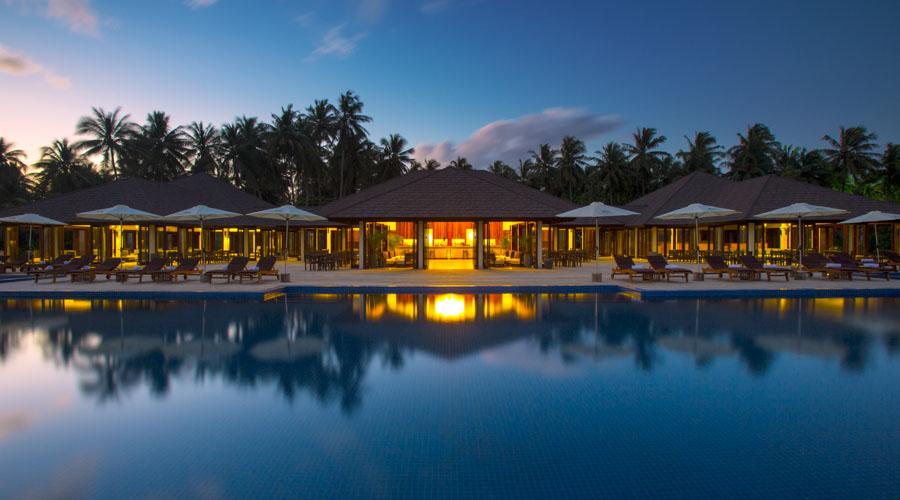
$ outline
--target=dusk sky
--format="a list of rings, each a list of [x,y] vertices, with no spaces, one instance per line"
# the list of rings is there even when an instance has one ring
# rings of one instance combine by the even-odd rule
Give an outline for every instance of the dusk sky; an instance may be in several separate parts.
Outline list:
[[[418,147],[418,155],[447,160],[461,153],[481,168],[497,157],[511,162],[542,142],[556,143],[567,133],[585,139],[592,152],[609,140],[627,140],[637,126],[653,126],[669,138],[668,150],[684,147],[684,135],[708,129],[726,146],[733,145],[736,133],[757,122],[768,124],[781,142],[820,148],[822,133],[835,133],[839,125],[864,125],[878,134],[880,144],[900,141],[900,1],[762,1],[734,3],[719,1],[578,2],[443,0],[313,0],[309,1],[167,0],[117,2],[94,0],[0,0],[0,135],[29,154],[28,163],[36,161],[38,148],[56,138],[72,136],[77,119],[96,105],[110,110],[119,105],[139,123],[151,110],[166,110],[179,125],[199,120],[220,124],[242,114],[266,119],[289,102],[302,109],[318,97],[334,100],[344,89],[357,91],[374,121],[369,127],[374,140],[397,131]]]

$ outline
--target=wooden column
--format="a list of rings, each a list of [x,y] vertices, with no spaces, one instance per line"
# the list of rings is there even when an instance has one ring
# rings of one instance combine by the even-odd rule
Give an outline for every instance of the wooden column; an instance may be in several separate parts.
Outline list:
[[[425,269],[425,221],[416,221],[416,269]]]
[[[365,262],[364,264],[365,256],[365,222],[361,221],[359,223],[359,236],[358,253],[359,251],[358,267],[360,270],[365,269]]]
[[[752,254],[756,254],[755,247],[755,233],[756,228],[755,223],[749,223],[747,227],[748,234],[747,239],[748,253]]]
[[[536,268],[541,269],[543,265],[543,245],[542,228],[543,230],[542,222],[538,221],[535,226],[536,252]]]
[[[477,255],[476,265],[477,269],[484,269],[484,221],[476,221],[476,238],[475,242],[476,246],[476,257]]]

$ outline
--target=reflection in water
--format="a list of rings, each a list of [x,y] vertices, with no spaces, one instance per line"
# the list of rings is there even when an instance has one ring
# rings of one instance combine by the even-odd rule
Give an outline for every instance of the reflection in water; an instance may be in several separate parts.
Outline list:
[[[345,413],[353,413],[363,401],[363,382],[373,360],[396,371],[403,369],[407,357],[417,352],[445,360],[457,359],[520,342],[536,346],[544,359],[558,360],[566,364],[611,362],[630,359],[642,370],[655,370],[669,356],[689,356],[700,370],[720,359],[739,359],[751,374],[764,376],[783,355],[838,361],[845,370],[862,371],[870,361],[873,345],[881,345],[890,356],[899,352],[900,316],[895,299],[722,300],[716,301],[684,300],[636,302],[622,296],[524,294],[440,295],[386,294],[379,295],[316,295],[293,297],[268,302],[71,300],[10,299],[0,303],[0,364],[15,353],[28,335],[38,339],[45,358],[78,372],[80,392],[100,402],[113,401],[141,386],[160,398],[169,394],[174,378],[184,375],[197,380],[216,378],[237,386],[254,387],[273,384],[288,401],[304,391],[325,405],[336,401]]]

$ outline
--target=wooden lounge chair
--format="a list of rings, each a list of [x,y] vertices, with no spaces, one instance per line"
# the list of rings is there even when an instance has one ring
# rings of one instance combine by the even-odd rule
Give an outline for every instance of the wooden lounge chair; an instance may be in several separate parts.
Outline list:
[[[755,256],[748,254],[738,256],[739,259],[744,266],[759,275],[765,274],[768,281],[771,281],[772,276],[783,276],[788,282],[792,273],[793,275],[793,269],[787,267],[767,265],[762,264]]]
[[[0,265],[0,272],[4,273],[8,270],[15,272],[17,269],[21,271],[28,261],[27,257],[23,256],[16,258],[9,258]]]
[[[658,274],[666,277],[666,281],[670,281],[671,276],[679,276],[684,278],[685,282],[688,282],[688,277],[692,272],[690,269],[669,265],[665,257],[658,255],[648,255],[647,259],[654,272]]]
[[[740,279],[750,279],[753,275],[752,271],[743,267],[734,268],[729,266],[725,261],[723,257],[715,255],[704,256],[707,265],[702,268],[702,273],[704,276],[708,274],[716,275],[720,278],[727,274],[731,281],[736,276]]]
[[[636,268],[632,257],[618,255],[614,255],[614,260],[617,266],[612,269],[611,279],[615,279],[615,275],[627,275],[631,281],[636,276],[640,277],[644,280],[652,280],[656,274],[651,268]]]
[[[121,263],[121,259],[117,258],[109,258],[99,264],[92,266],[88,269],[81,268],[76,270],[71,273],[71,279],[73,282],[78,281],[92,281],[99,275],[104,275],[107,280],[116,275],[118,267]]]
[[[251,280],[256,279],[259,283],[264,276],[273,276],[278,278],[278,272],[275,268],[276,260],[276,256],[267,256],[259,259],[254,269],[252,268],[248,268],[238,273],[239,281],[242,282],[246,278]]]
[[[247,257],[234,257],[225,268],[207,271],[203,274],[211,283],[214,278],[221,278],[226,279],[227,282],[230,282],[232,278],[237,278],[242,271],[244,271],[249,260]]]
[[[58,278],[68,276],[73,272],[81,269],[90,264],[91,257],[79,257],[70,260],[66,263],[59,266],[48,266],[43,269],[29,271],[28,274],[33,276],[37,284],[41,278],[52,278],[52,282],[55,284]]]
[[[57,268],[74,259],[73,257],[67,254],[62,254],[48,262],[26,262],[20,266],[20,270],[29,274],[34,271],[45,269],[49,267]]]
[[[845,253],[837,253],[830,256],[831,261],[840,264],[842,269],[847,271],[850,273],[858,273],[863,274],[869,282],[873,275],[882,277],[886,280],[890,281],[890,269],[884,268],[876,264],[877,267],[868,267],[858,265],[852,257]]]
[[[173,268],[163,268],[155,274],[155,279],[158,281],[177,281],[178,276],[181,276],[186,282],[189,276],[198,276],[202,273],[198,268],[199,258],[194,257],[192,258],[186,258],[179,261],[178,265]]]
[[[852,273],[843,270],[839,265],[829,266],[828,260],[820,254],[814,253],[803,256],[802,262],[801,271],[808,273],[811,278],[816,273],[821,273],[823,278],[832,279],[838,279],[845,277],[852,280]]]
[[[140,268],[119,271],[115,275],[117,281],[126,282],[131,278],[138,278],[139,283],[143,281],[143,277],[148,276],[152,278],[154,274],[160,271],[165,264],[165,260],[158,257],[153,257],[148,264]]]
[[[880,252],[883,261],[882,263],[885,267],[889,267],[894,271],[900,270],[900,255],[896,252],[888,250],[884,250]]]

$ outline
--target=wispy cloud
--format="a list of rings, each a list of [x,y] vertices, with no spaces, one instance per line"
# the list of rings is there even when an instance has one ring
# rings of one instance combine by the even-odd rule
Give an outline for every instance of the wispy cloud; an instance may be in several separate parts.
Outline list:
[[[310,11],[299,15],[294,18],[294,21],[298,24],[304,27],[310,27],[314,19],[315,13]]]
[[[189,7],[193,9],[198,9],[208,7],[216,4],[219,0],[185,0],[185,4]]]
[[[74,32],[94,36],[99,36],[99,19],[98,15],[92,6],[89,0],[48,0],[47,5],[47,15],[52,18],[62,21]]]
[[[465,157],[476,167],[483,168],[492,161],[499,160],[512,164],[527,156],[529,150],[535,149],[542,143],[558,144],[565,135],[573,135],[585,141],[614,130],[622,123],[617,116],[594,114],[582,109],[574,108],[549,108],[540,113],[522,116],[514,119],[494,121],[478,129],[468,138],[458,144],[448,141],[416,144],[414,157],[418,160],[433,159],[445,163],[459,156]]]
[[[358,43],[365,35],[365,33],[358,33],[348,37],[343,34],[344,25],[338,25],[328,30],[311,54],[307,57],[307,61],[314,61],[327,56],[332,56],[343,59],[347,57],[353,53],[357,47]]]
[[[14,76],[20,77],[29,76],[39,76],[56,89],[65,90],[71,88],[71,81],[66,77],[60,76],[53,71],[35,62],[26,56],[11,51],[0,45],[0,72]]]
[[[422,13],[429,14],[435,14],[445,10],[450,6],[452,0],[430,0],[424,2],[420,4],[419,9]]]
[[[359,17],[363,20],[370,23],[376,23],[382,19],[387,10],[388,4],[388,0],[360,0],[358,11]]]

